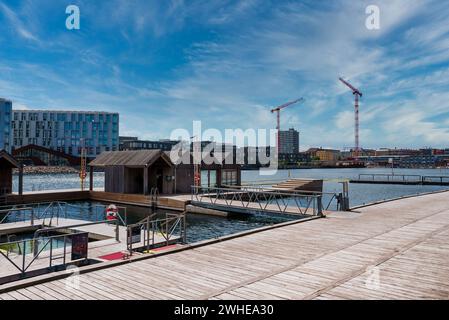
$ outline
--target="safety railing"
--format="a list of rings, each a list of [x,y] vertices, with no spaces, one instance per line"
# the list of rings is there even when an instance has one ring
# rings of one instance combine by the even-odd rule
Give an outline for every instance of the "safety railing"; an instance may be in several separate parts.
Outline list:
[[[71,253],[71,239],[78,234],[83,234],[86,232],[78,232],[76,233],[52,236],[38,239],[27,239],[4,243],[0,243],[0,256],[4,258],[22,274],[24,274],[34,265],[41,269],[46,268],[50,268],[57,265],[66,265],[68,260],[73,261],[87,259],[87,256],[80,259],[68,259],[67,255]],[[61,260],[63,263],[55,263],[56,260]]]
[[[21,207],[19,208],[13,207],[5,209],[0,207],[0,218],[1,216],[0,224],[2,224],[6,222],[21,222],[30,221],[31,226],[34,226],[35,216],[34,208],[32,207]]]
[[[308,192],[298,191],[286,192],[279,190],[249,187],[235,188],[220,188],[192,186],[192,190],[191,199],[193,204],[208,204],[219,207],[236,207],[246,209],[250,211],[270,212],[286,214],[315,215],[319,216],[323,215],[323,210],[327,210],[333,201],[339,201],[343,196],[342,194],[332,193]],[[323,197],[326,193],[329,197],[328,201],[323,206]]]
[[[378,181],[397,182],[421,182],[421,177],[420,175],[400,174],[359,174],[358,179],[358,180],[362,181],[366,180],[373,181]]]
[[[449,183],[449,176],[422,176],[422,182],[425,183],[436,183],[445,184]]]
[[[76,225],[70,225],[71,232],[67,234],[67,227],[57,227],[41,229],[36,231],[33,238],[14,241],[0,242],[0,258],[4,258],[22,274],[25,274],[34,265],[38,269],[51,268],[57,266],[88,259],[88,246],[89,236],[88,232],[72,229],[99,224],[115,224],[115,240],[120,242],[119,227],[119,220],[105,220],[103,221],[92,222]],[[75,236],[81,239],[81,244],[78,239],[75,245],[73,242]],[[50,235],[58,232],[58,231],[65,234],[55,235]],[[60,261],[60,263],[55,263],[55,261]]]
[[[0,223],[13,222],[21,222],[30,221],[32,226],[37,219],[44,225],[51,226],[55,224],[59,226],[59,218],[69,218],[69,213],[71,213],[70,218],[89,221],[100,221],[105,220],[107,205],[95,204],[83,206],[61,201],[54,201],[52,202],[46,202],[27,204],[16,205],[0,206]],[[123,226],[128,225],[128,215],[126,207],[117,206],[118,211],[117,217]]]
[[[152,214],[135,224],[129,225],[127,227],[127,246],[131,255],[133,251],[133,247],[137,244],[147,250],[154,248],[155,246],[164,244],[168,246],[174,242],[186,243],[187,239],[186,230],[186,213],[184,212],[181,214],[175,214],[167,213],[162,217],[158,214]]]

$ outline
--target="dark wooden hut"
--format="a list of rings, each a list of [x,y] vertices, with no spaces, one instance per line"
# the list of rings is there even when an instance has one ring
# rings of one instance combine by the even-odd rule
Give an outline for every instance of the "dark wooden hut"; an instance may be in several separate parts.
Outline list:
[[[0,150],[0,197],[12,193],[12,172],[14,168],[19,169],[19,193],[22,194],[22,177],[23,173],[21,165],[17,160],[4,150]]]
[[[105,152],[100,155],[90,163],[90,185],[92,191],[93,181],[93,168],[102,168],[105,173],[105,192],[132,194],[149,194],[152,189],[157,188],[160,194],[181,194],[190,193],[194,184],[194,164],[180,164],[171,161],[170,152],[164,152],[160,150],[141,150],[137,151],[121,151]],[[203,174],[202,186],[218,187],[228,185],[240,185],[241,181],[241,166],[232,164],[212,164],[208,165],[203,163],[200,168]]]
[[[92,175],[93,168],[103,168],[105,172],[105,192],[133,194],[149,194],[152,189],[157,188],[160,194],[169,194],[173,193],[173,165],[167,155],[160,150],[142,150],[138,151],[122,151],[104,152],[90,163],[91,173],[90,177],[91,181],[90,185],[93,186]]]

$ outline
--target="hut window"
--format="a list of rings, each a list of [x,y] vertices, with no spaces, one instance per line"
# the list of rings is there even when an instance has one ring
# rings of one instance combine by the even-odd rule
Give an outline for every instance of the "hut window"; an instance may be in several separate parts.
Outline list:
[[[222,185],[237,185],[237,171],[235,170],[223,170],[222,173]]]

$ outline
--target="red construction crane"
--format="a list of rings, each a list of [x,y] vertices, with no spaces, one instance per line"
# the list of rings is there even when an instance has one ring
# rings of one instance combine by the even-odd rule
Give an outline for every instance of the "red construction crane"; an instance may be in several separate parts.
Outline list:
[[[356,160],[358,160],[360,152],[359,137],[359,99],[363,96],[362,92],[340,77],[339,80],[344,84],[351,89],[353,94],[355,98],[355,126],[354,130],[355,138],[355,150],[354,155]]]
[[[280,111],[285,108],[297,103],[299,103],[305,101],[304,98],[299,98],[299,99],[286,103],[271,110],[271,113],[277,112],[277,128],[276,126],[277,132],[277,146],[279,152],[280,144]]]

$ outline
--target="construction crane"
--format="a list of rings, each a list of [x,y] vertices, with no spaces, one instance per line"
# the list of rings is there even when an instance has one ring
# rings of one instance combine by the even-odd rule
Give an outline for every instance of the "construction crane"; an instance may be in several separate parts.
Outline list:
[[[342,78],[340,76],[339,80],[344,84],[351,89],[353,94],[355,98],[355,126],[354,130],[355,138],[355,145],[354,156],[356,160],[358,160],[360,152],[359,137],[359,100],[363,95],[361,91],[353,86]]]
[[[277,112],[277,127],[276,125],[277,133],[277,145],[278,151],[279,153],[280,145],[280,111],[285,108],[297,103],[303,102],[305,101],[304,98],[299,98],[299,99],[286,103],[271,110],[271,113]]]

